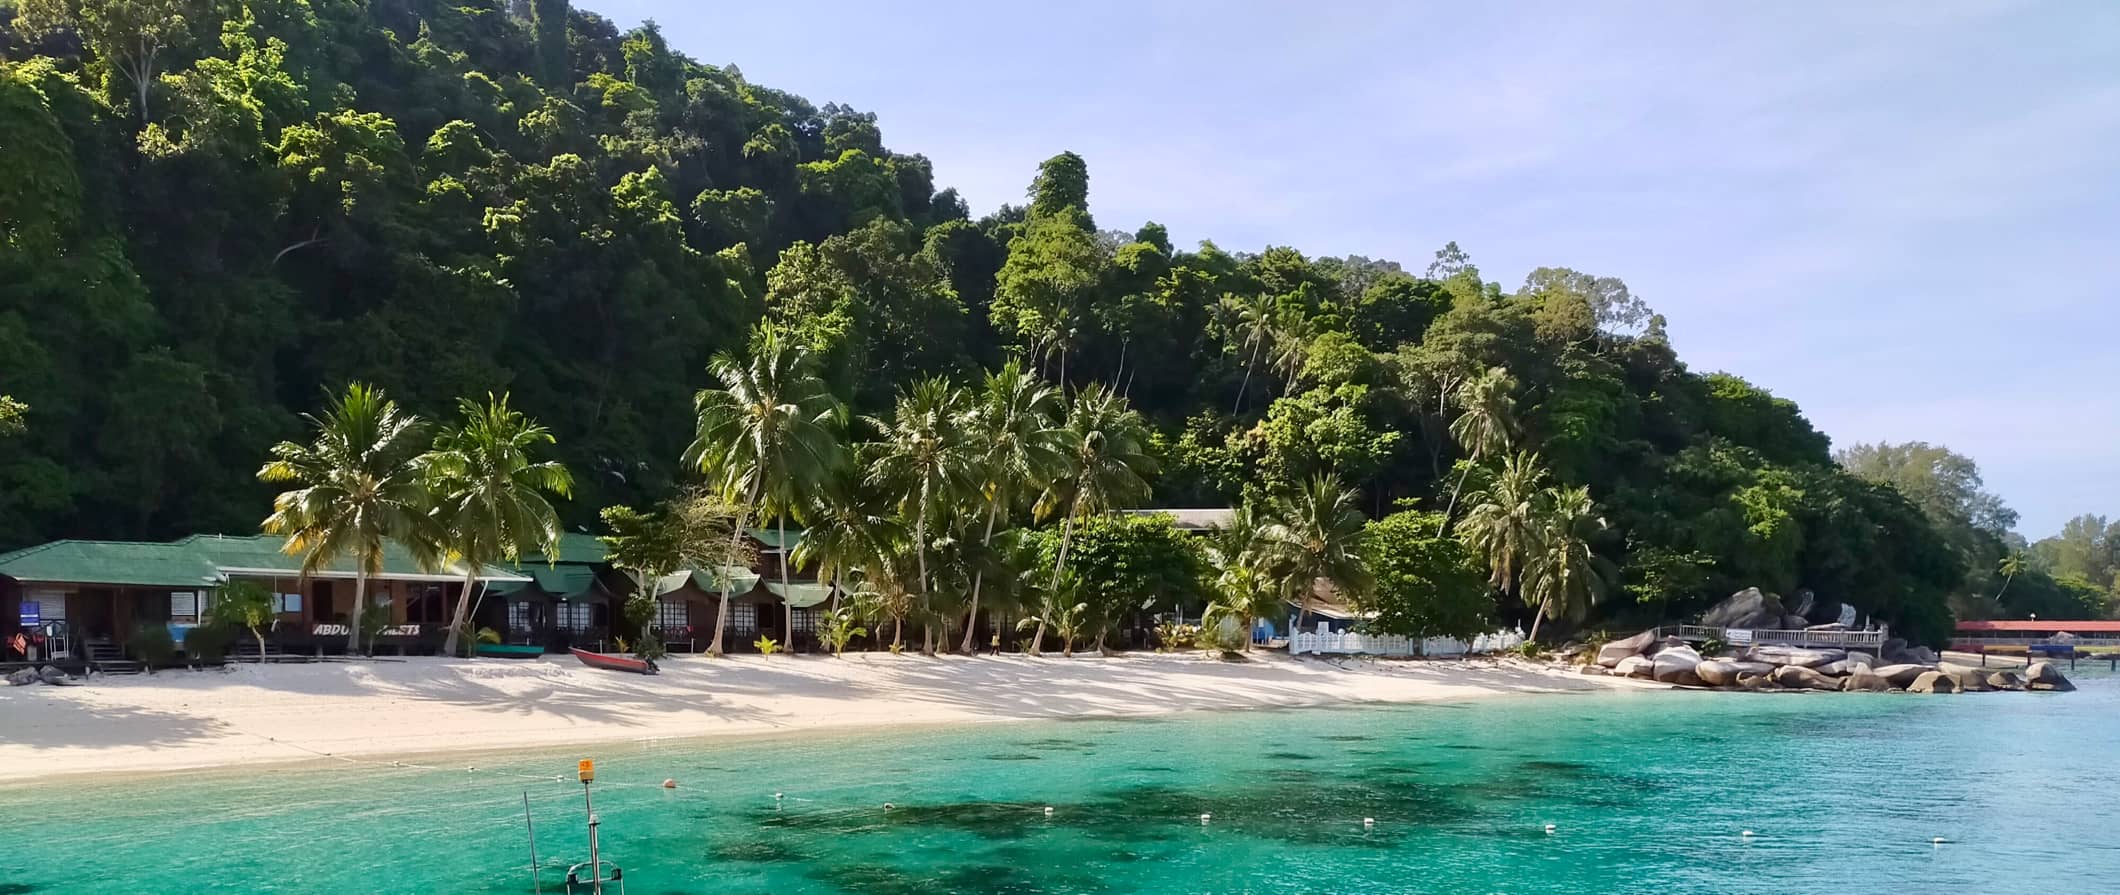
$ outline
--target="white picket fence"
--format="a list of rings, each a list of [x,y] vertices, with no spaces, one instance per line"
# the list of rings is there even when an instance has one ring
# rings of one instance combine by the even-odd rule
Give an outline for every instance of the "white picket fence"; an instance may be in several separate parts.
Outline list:
[[[1444,637],[1417,639],[1394,635],[1372,635],[1353,632],[1329,632],[1322,627],[1318,632],[1298,632],[1289,639],[1288,649],[1291,655],[1369,655],[1393,657],[1453,657],[1485,654],[1515,649],[1526,639],[1521,631],[1501,631],[1477,636],[1470,642]]]

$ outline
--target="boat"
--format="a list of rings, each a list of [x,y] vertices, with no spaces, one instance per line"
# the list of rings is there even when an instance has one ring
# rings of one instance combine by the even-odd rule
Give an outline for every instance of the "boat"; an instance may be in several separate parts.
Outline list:
[[[592,652],[570,646],[570,652],[585,665],[596,668],[633,672],[643,674],[656,674],[659,670],[654,662],[636,657],[614,654]]]
[[[541,645],[481,643],[477,645],[475,653],[478,657],[489,658],[522,659],[535,659],[545,654],[545,648]]]

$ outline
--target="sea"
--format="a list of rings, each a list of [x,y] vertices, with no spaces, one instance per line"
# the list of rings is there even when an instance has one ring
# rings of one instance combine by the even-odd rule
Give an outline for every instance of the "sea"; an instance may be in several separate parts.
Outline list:
[[[588,813],[597,815],[599,855],[623,875],[605,893],[846,893],[850,895],[1029,895],[1033,893],[1846,893],[2018,893],[2107,890],[2120,880],[2120,678],[2084,672],[2068,694],[1766,694],[1636,691],[1511,696],[1464,702],[1224,712],[731,739],[646,741],[561,750],[209,770],[152,776],[72,777],[0,788],[0,895],[264,893],[562,893],[570,867],[589,860]],[[595,783],[576,782],[581,758],[595,760]]]

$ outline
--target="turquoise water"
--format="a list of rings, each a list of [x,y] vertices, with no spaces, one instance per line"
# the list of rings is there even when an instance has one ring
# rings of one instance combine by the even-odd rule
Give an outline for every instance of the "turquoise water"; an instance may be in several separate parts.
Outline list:
[[[1917,696],[1630,693],[1525,697],[1459,704],[1267,711],[596,749],[605,855],[625,867],[629,893],[967,893],[1442,893],[2019,892],[2098,889],[2120,874],[2120,786],[2120,680],[2085,678],[2077,694]],[[0,893],[529,893],[522,793],[528,789],[552,893],[566,863],[586,856],[579,785],[500,776],[570,774],[575,752],[449,760],[450,770],[345,766],[0,788]]]

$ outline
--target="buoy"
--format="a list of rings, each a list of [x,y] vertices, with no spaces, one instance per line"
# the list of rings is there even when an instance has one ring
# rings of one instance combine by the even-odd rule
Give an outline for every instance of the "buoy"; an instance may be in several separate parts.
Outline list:
[[[784,797],[783,793],[779,792],[775,792],[773,796],[776,801],[781,801]]]
[[[662,783],[662,788],[669,789],[674,789],[678,786],[675,780],[666,778]]]
[[[1754,832],[1750,830],[1745,830],[1741,832],[1741,837],[1749,839],[1754,837]]]
[[[1932,840],[1932,844],[1941,845],[1939,844],[1944,844],[1948,841],[1943,837],[1934,837]]]
[[[1549,823],[1544,826],[1544,832],[1548,834],[1552,834],[1556,832],[1557,828],[1554,824]]]
[[[1365,817],[1362,822],[1365,827],[1374,827],[1374,822],[1373,818]]]
[[[892,803],[887,802],[882,804],[883,809],[887,811],[893,810],[896,806]]]
[[[1212,815],[1209,813],[1203,813],[1199,815],[1199,821],[1204,825],[1210,822]]]
[[[1054,815],[1054,808],[1050,806],[1043,807],[1043,814],[1049,816]]]
[[[470,766],[465,769],[467,773],[476,772],[477,768],[474,766]]]

